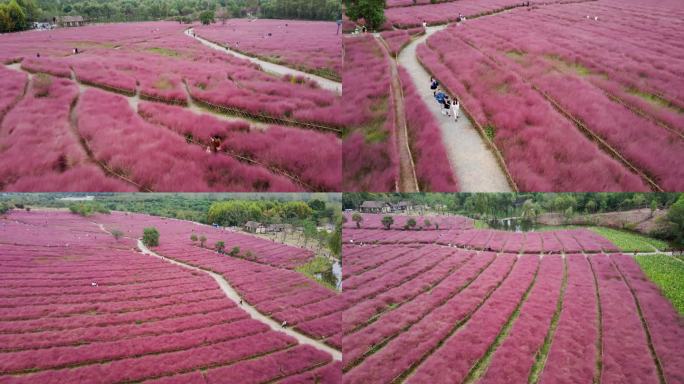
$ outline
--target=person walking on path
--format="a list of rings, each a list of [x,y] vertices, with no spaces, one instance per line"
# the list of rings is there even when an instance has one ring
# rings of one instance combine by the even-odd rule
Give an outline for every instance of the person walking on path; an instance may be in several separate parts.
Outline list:
[[[454,118],[454,119],[457,123],[459,117],[460,111],[460,106],[459,102],[457,98],[454,98],[454,100],[452,103],[452,111]]]
[[[443,102],[442,107],[443,105],[442,114],[443,114],[449,117],[450,117],[451,104],[448,96],[446,96]]]
[[[439,82],[435,79],[432,77],[431,76],[431,81],[430,88],[431,90],[436,91],[439,85]]]
[[[439,90],[434,93],[435,98],[439,104],[443,104],[445,96],[447,96],[440,90]]]

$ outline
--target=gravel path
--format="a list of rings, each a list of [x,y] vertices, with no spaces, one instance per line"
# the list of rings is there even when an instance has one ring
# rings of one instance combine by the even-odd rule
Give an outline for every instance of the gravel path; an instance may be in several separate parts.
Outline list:
[[[423,101],[439,123],[443,140],[451,166],[454,171],[462,192],[508,192],[512,190],[503,171],[496,160],[495,156],[469,120],[462,113],[457,123],[452,118],[442,115],[440,106],[436,102],[429,87],[430,75],[418,61],[416,54],[416,47],[428,38],[432,34],[445,28],[446,26],[437,27],[428,27],[425,35],[414,40],[401,51],[398,59],[399,63],[408,71]]]
[[[301,76],[318,83],[321,88],[329,90],[338,94],[342,94],[342,87],[341,83],[315,75],[293,69],[286,66],[276,64],[265,61],[233,51],[222,46],[200,37],[192,35],[194,29],[189,29],[184,32],[188,36],[196,39],[206,46],[254,63],[259,65],[264,71],[281,76],[289,74],[295,76]]]
[[[239,307],[250,315],[250,317],[267,325],[274,331],[284,333],[296,339],[301,344],[306,344],[318,349],[331,355],[334,360],[341,361],[341,352],[330,347],[319,341],[315,340],[296,331],[289,327],[282,327],[281,324],[262,314],[255,308],[244,301],[240,304],[241,297],[221,275],[174,260],[161,256],[150,250],[143,244],[141,240],[138,240],[138,247],[144,254],[159,258],[170,263],[189,269],[205,273],[211,276],[218,284],[227,297],[233,301]]]

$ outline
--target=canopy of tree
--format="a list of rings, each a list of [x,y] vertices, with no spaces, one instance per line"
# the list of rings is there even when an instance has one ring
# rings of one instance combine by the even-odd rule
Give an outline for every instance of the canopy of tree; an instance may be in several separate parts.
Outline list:
[[[204,15],[203,20],[213,20],[207,17],[212,11],[217,19],[248,17],[315,20],[338,20],[341,14],[341,5],[339,0],[0,0],[0,31],[5,32],[21,30],[29,28],[32,21],[50,21],[56,16],[79,15],[91,22],[119,22],[123,21],[176,20],[187,21],[198,20]]]
[[[386,0],[343,0],[345,7],[346,16],[351,20],[356,21],[363,18],[368,28],[375,30],[383,24],[385,20],[384,10],[386,4]]]
[[[401,201],[410,201],[418,205],[426,205],[439,211],[460,213],[468,215],[495,217],[528,216],[545,212],[559,212],[563,213],[570,209],[574,212],[582,212],[589,213],[619,211],[641,208],[661,208],[670,207],[678,198],[678,193],[459,193],[455,194],[427,193],[410,194],[398,193],[387,194],[373,193],[345,193],[342,200],[344,209],[357,209],[365,200],[379,200],[394,203]]]

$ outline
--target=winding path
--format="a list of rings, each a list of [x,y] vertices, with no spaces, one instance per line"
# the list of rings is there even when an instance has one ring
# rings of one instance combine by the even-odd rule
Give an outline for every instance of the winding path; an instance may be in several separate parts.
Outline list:
[[[422,43],[432,34],[446,28],[447,25],[426,28],[426,34],[415,39],[404,48],[398,56],[398,61],[408,72],[421,98],[439,124],[443,140],[451,166],[455,173],[462,192],[511,192],[511,188],[505,173],[501,168],[494,155],[468,118],[462,112],[458,122],[454,122],[453,118],[442,115],[440,106],[436,103],[429,87],[430,81],[430,75],[419,62],[416,53],[417,46]]]
[[[197,40],[206,46],[211,48],[254,63],[258,65],[266,72],[282,76],[286,75],[299,76],[306,78],[317,83],[322,88],[340,94],[342,93],[342,84],[326,78],[301,71],[293,69],[289,67],[264,61],[232,50],[196,35],[196,34],[193,35],[194,30],[191,28],[185,31],[186,35]]]
[[[242,299],[235,289],[219,274],[200,268],[196,267],[159,255],[149,249],[138,239],[137,243],[138,247],[143,254],[149,255],[182,267],[192,270],[205,273],[212,277],[217,283],[226,296],[236,304],[240,308],[248,313],[250,317],[267,325],[274,331],[284,333],[294,338],[301,344],[306,344],[327,353],[331,355],[334,360],[339,361],[343,360],[341,352],[330,347],[319,341],[315,340],[296,331],[289,327],[282,327],[279,323],[268,317],[262,314],[255,308],[244,301],[240,304]]]

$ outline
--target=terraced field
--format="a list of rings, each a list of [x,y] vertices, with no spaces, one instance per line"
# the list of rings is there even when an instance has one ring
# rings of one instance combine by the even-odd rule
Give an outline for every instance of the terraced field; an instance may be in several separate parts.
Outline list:
[[[568,383],[589,382],[616,383],[676,383],[684,381],[684,322],[672,305],[646,277],[632,256],[616,253],[617,247],[589,230],[573,230],[524,234],[487,230],[403,231],[344,228],[344,297],[350,307],[343,315],[343,366],[345,383]]]
[[[65,383],[69,382],[126,383],[221,383],[230,382],[253,383],[272,382],[301,383],[312,382],[337,383],[341,381],[339,359],[298,329],[310,330],[309,334],[322,334],[328,322],[319,318],[336,310],[324,308],[323,294],[336,295],[288,269],[270,266],[264,262],[221,256],[222,260],[214,260],[216,269],[235,270],[239,273],[227,277],[240,293],[245,304],[232,300],[208,273],[179,266],[138,251],[136,240],[125,236],[117,240],[96,222],[105,215],[83,218],[63,212],[11,212],[0,221],[0,383]],[[154,251],[173,254],[173,250],[183,250],[198,260],[210,259],[213,252],[181,246],[180,235],[184,228],[189,233],[197,224],[174,221],[166,226],[159,225],[162,245]],[[109,217],[104,222],[132,232],[139,225],[163,220],[122,214]],[[247,307],[265,308],[267,302],[272,310],[263,314],[274,319],[300,319],[283,331],[251,315]],[[319,309],[300,310],[302,299],[317,294]],[[266,274],[277,275],[278,271],[289,278],[277,281],[279,295],[264,299],[277,283],[274,279],[266,280]],[[270,255],[283,255],[257,246],[264,244],[256,242],[244,247]],[[174,237],[170,227],[177,227],[178,237]],[[232,239],[251,236],[232,234]],[[297,261],[297,248],[290,248]],[[313,341],[302,344],[303,337]]]

